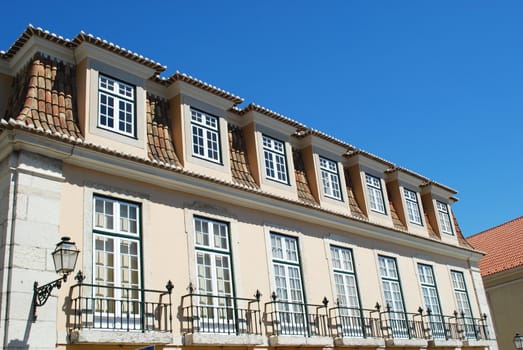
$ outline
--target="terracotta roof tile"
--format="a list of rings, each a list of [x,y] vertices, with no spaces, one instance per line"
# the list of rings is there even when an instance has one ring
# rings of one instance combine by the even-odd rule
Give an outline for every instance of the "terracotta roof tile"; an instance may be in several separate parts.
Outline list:
[[[258,188],[258,185],[252,175],[247,156],[246,147],[241,128],[229,124],[228,131],[229,138],[231,170],[233,181],[251,188]]]
[[[165,86],[169,86],[170,85],[177,81],[182,81],[189,84],[209,92],[213,94],[228,100],[232,102],[236,105],[244,101],[242,98],[222,89],[191,76],[184,73],[177,72],[169,78],[164,78],[156,76],[151,79],[156,82]]]
[[[400,219],[398,215],[395,207],[392,201],[389,201],[389,205],[391,213],[391,217],[395,228],[403,230],[407,230],[407,228]]]
[[[287,124],[297,128],[301,130],[306,129],[305,125],[294,120],[290,118],[273,111],[269,109],[253,103],[251,103],[241,110],[237,109],[238,114],[243,115],[250,111],[255,111],[259,113]]]
[[[349,173],[348,169],[345,169],[344,174],[345,172],[345,178],[346,182],[349,205],[349,206],[351,213],[358,218],[367,219],[367,218],[363,211],[359,205],[355,197],[352,181],[349,175]]]
[[[159,97],[149,94],[148,93],[146,104],[147,129],[148,151],[148,155],[151,160],[155,160],[170,164],[177,166],[182,166],[177,156],[172,138],[172,131],[169,116],[169,105],[168,101]]]
[[[425,213],[425,222],[429,236],[430,237],[434,239],[440,239],[440,236],[436,233],[431,224],[427,213]]]
[[[171,171],[175,173],[184,175],[245,191],[269,198],[314,209],[320,212],[330,214],[338,217],[356,220],[374,226],[394,230],[400,233],[407,234],[406,232],[377,223],[370,222],[363,216],[358,215],[353,211],[349,213],[334,212],[314,204],[264,191],[258,188],[250,188],[233,182],[211,177],[206,174],[198,173],[174,165],[143,157],[141,157],[115,149],[87,142],[80,138],[70,137],[63,135],[50,133],[40,129],[30,128],[23,122],[11,118],[10,120],[0,119],[0,130],[22,130],[54,140],[60,141],[86,149],[93,150],[113,157],[135,161],[137,163]],[[426,238],[426,240],[435,241],[445,246],[451,247],[454,245],[436,240]],[[462,248],[473,253],[473,249]]]
[[[112,43],[104,39],[82,32],[81,32],[72,39],[67,39],[45,30],[29,25],[17,40],[11,46],[6,52],[0,52],[0,58],[9,59],[13,57],[29,40],[33,36],[37,36],[65,47],[73,49],[85,42],[89,43],[155,70],[155,75],[149,79],[163,85],[168,86],[178,80],[192,85],[233,102],[235,106],[243,102],[243,99],[231,93],[202,81],[189,75],[177,72],[169,78],[160,77],[159,74],[164,71],[166,67],[148,58]],[[398,169],[420,178],[426,181],[425,185],[429,184],[433,184],[455,193],[455,190],[424,177],[412,171],[399,167],[392,163],[371,153],[361,150],[350,144],[330,136],[320,131],[310,128],[299,122],[264,107],[252,103],[243,108],[232,107],[232,111],[241,115],[253,110],[270,117],[297,128],[297,136],[303,136],[311,134],[343,147],[347,148],[346,156],[349,157],[359,154],[372,158],[389,166],[391,170]]]
[[[12,81],[12,94],[9,98],[8,107],[4,119],[13,119],[23,123],[30,128],[42,129],[44,131],[79,138],[83,138],[78,126],[76,108],[76,90],[75,67],[37,53],[30,62]]]
[[[121,56],[153,69],[157,74],[163,72],[166,68],[166,67],[148,58],[112,43],[99,37],[96,37],[91,34],[85,33],[82,31],[71,40],[50,32],[39,27],[35,27],[30,24],[6,52],[1,55],[4,59],[10,59],[28,42],[31,37],[36,36],[68,48],[74,48],[80,45],[84,42],[87,42],[104,49],[115,53]]]
[[[520,217],[495,227],[484,231],[467,238],[468,242],[475,248],[485,252],[486,254],[480,261],[479,265],[483,276],[487,276],[499,272],[508,270],[519,266],[523,266],[523,216]]]
[[[313,204],[318,204],[312,193],[305,169],[305,165],[300,151],[296,149],[293,149],[293,159],[295,171],[295,176],[297,188],[298,196],[302,201]]]

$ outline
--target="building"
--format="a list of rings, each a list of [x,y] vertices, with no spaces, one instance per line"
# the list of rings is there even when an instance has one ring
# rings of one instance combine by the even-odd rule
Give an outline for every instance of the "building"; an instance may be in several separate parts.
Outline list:
[[[498,342],[500,349],[512,349],[514,346],[512,342],[516,333],[523,334],[523,279],[523,216],[474,235],[468,238],[469,243],[487,254],[481,259],[479,264],[488,300],[492,314]]]
[[[1,333],[4,348],[59,349],[132,349],[153,344],[158,349],[293,349],[298,347],[343,349],[497,349],[478,265],[482,254],[471,247],[464,238],[452,211],[456,191],[256,104],[240,107],[242,98],[182,73],[161,77],[165,67],[138,54],[83,32],[69,40],[30,25],[0,58],[0,172],[2,255]],[[33,307],[33,282],[44,284],[57,278],[50,255],[61,236],[70,236],[80,251],[76,270],[42,306]]]

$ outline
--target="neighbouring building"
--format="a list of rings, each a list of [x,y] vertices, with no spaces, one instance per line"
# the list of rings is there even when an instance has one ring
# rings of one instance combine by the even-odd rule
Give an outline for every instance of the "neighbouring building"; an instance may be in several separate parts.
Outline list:
[[[69,40],[30,25],[0,58],[0,198],[1,265],[0,334],[5,349],[133,349],[152,344],[158,349],[294,349],[300,347],[315,349],[498,349],[478,264],[483,254],[472,248],[464,238],[452,211],[456,191],[254,103],[241,107],[242,98],[180,72],[163,78],[164,65],[84,32]],[[44,284],[57,278],[50,255],[61,236],[70,236],[80,251],[76,269],[43,306],[32,308],[33,282]]]
[[[486,253],[479,264],[487,297],[491,310],[498,342],[500,349],[514,349],[513,338],[516,333],[523,334],[523,216],[474,235],[468,238],[469,243],[476,248]]]

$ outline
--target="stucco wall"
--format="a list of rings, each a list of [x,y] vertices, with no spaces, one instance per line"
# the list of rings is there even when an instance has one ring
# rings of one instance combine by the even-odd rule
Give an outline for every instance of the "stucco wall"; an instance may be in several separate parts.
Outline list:
[[[307,303],[320,304],[323,297],[327,297],[332,307],[337,296],[331,271],[330,244],[353,249],[362,307],[372,309],[377,301],[383,305],[383,294],[377,266],[378,254],[396,258],[407,312],[415,312],[423,303],[417,275],[417,262],[433,265],[444,315],[451,315],[456,308],[449,270],[463,270],[475,318],[484,310],[479,310],[467,261],[369,238],[349,231],[340,231],[278,215],[277,207],[271,213],[263,212],[221,201],[215,198],[207,198],[186,194],[178,190],[156,187],[146,183],[126,180],[64,164],[65,181],[62,188],[60,212],[60,229],[72,237],[82,251],[78,265],[87,275],[87,283],[92,277],[92,195],[97,194],[140,203],[142,210],[144,288],[162,289],[169,278],[174,282],[173,305],[177,311],[182,295],[186,294],[189,283],[196,284],[193,223],[192,218],[196,215],[229,223],[236,295],[249,298],[258,290],[263,294],[262,302],[268,302],[275,287],[273,279],[269,233],[273,231],[297,238],[301,255],[303,278]],[[58,335],[59,342],[66,342],[65,313],[59,310]],[[178,314],[173,323],[174,333],[180,335],[180,320]],[[69,288],[65,288],[59,292],[62,299],[66,297]]]
[[[487,286],[486,291],[489,304],[493,315],[494,325],[499,346],[500,349],[514,349],[513,338],[516,333],[523,334],[523,272],[519,271],[520,272],[511,276],[506,280],[494,286]]]

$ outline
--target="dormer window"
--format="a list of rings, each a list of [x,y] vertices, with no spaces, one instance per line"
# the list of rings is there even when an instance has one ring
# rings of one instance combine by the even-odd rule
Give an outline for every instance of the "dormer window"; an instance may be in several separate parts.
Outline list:
[[[422,225],[420,210],[418,202],[417,193],[408,189],[404,188],[404,193],[406,205],[408,216],[410,222],[418,225]]]
[[[277,140],[263,134],[263,146],[264,156],[266,175],[267,178],[273,180],[287,184],[288,183],[287,166],[285,152],[285,147],[283,142]]]
[[[451,223],[449,210],[447,204],[444,203],[439,201],[436,201],[437,209],[442,232],[451,235],[455,234],[453,232]]]
[[[191,109],[191,121],[192,143],[193,155],[197,157],[217,163],[221,162],[220,155],[219,126],[218,118],[209,114],[193,109]]]
[[[367,191],[369,200],[370,209],[379,213],[386,214],[384,201],[382,188],[380,179],[374,176],[365,173]]]
[[[326,196],[334,199],[341,200],[342,199],[341,195],[339,174],[337,164],[333,161],[323,157],[320,157],[320,165],[324,194]]]
[[[136,137],[135,112],[135,87],[126,83],[117,80],[100,74],[99,77],[99,104],[98,127],[128,136]]]

